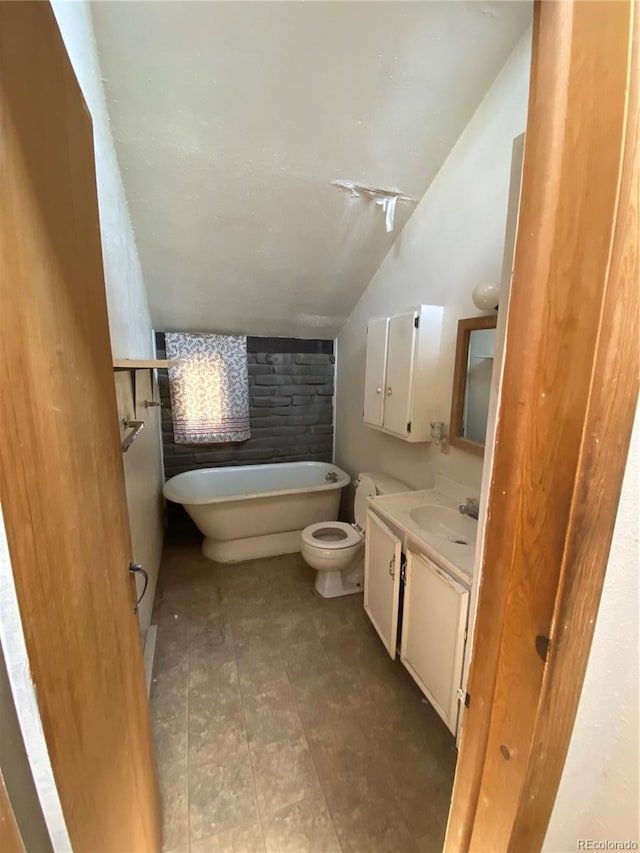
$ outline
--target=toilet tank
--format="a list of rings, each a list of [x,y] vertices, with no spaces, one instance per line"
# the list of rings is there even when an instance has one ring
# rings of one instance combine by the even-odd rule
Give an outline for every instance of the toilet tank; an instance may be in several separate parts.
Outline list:
[[[382,495],[404,492],[414,490],[410,486],[399,480],[386,474],[378,472],[362,472],[360,476],[370,478],[375,484],[377,494]]]
[[[364,531],[366,522],[368,498],[375,495],[381,495],[397,493],[407,491],[412,491],[411,487],[401,481],[380,472],[362,472],[359,476],[354,501],[354,518],[356,529]]]

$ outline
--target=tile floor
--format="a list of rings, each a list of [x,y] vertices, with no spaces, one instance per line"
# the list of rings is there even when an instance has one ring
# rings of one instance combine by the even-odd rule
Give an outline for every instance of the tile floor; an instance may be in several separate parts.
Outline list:
[[[202,556],[197,541],[166,546],[154,613],[158,636],[151,705],[164,812],[164,849],[173,853],[255,853],[302,853],[306,851],[379,853],[441,850],[456,758],[453,738],[400,664],[391,661],[365,615],[360,594],[326,601],[313,588],[314,573],[297,554],[227,566],[212,563]]]

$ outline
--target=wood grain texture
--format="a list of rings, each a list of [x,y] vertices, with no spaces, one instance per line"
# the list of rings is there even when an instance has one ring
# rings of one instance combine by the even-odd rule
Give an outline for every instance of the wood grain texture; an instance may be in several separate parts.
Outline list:
[[[55,779],[72,844],[76,851],[150,851],[160,849],[158,798],[138,622],[133,610],[134,588],[127,569],[131,553],[100,246],[91,122],[48,3],[1,3],[0,8],[0,252],[1,352],[3,363],[21,367],[6,372],[0,390],[3,440],[0,444],[0,494],[30,664]]]
[[[638,393],[640,356],[640,18],[637,7],[634,14],[628,106],[619,196],[590,395],[582,436],[579,464],[552,625],[550,653],[544,675],[526,775],[510,841],[511,850],[532,850],[541,848],[561,778],[587,666],[606,569]]]
[[[537,3],[535,10],[533,62],[521,208],[507,330],[507,348],[491,487],[475,643],[468,687],[472,702],[465,718],[445,850],[536,850],[542,842],[569,740],[590,643],[615,516],[638,389],[637,284],[637,212],[620,217],[618,191],[626,113],[632,3]],[[547,667],[536,651],[536,636],[551,637],[551,655]],[[624,274],[613,278],[616,245],[624,245]],[[560,651],[570,641],[574,663]],[[562,641],[555,626],[570,625]],[[551,665],[556,654],[566,666]]]
[[[484,455],[484,444],[463,437],[464,419],[464,408],[466,393],[466,385],[468,366],[468,359],[471,331],[476,330],[495,329],[497,324],[497,315],[489,315],[458,320],[458,324],[453,386],[449,444],[463,450],[482,456]]]
[[[23,841],[7,791],[1,771],[0,772],[0,850],[3,853],[24,853],[25,849]]]

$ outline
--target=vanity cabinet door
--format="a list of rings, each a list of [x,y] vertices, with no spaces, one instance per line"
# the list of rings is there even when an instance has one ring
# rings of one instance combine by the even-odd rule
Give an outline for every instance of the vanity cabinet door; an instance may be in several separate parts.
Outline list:
[[[383,423],[385,395],[388,331],[389,317],[370,319],[367,330],[364,406],[364,422],[373,426],[381,427]]]
[[[401,645],[401,660],[440,716],[452,732],[456,733],[459,709],[457,691],[461,684],[469,592],[425,556],[408,551],[407,561]]]
[[[395,658],[396,653],[402,546],[400,540],[370,509],[367,513],[365,541],[365,569],[364,608],[392,659]]]
[[[411,312],[390,317],[389,325],[384,414],[383,424],[384,429],[403,437],[408,436],[411,430],[410,422],[411,418],[410,412],[411,406],[415,348],[417,332],[416,324],[417,312]]]

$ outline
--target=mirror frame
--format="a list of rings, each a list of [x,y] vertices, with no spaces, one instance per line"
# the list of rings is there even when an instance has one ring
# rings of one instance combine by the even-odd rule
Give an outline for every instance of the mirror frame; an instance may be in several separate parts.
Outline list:
[[[497,314],[483,315],[459,320],[458,325],[450,423],[449,432],[449,444],[459,449],[482,456],[484,455],[485,444],[465,438],[462,434],[464,411],[464,404],[470,335],[472,331],[496,328],[497,322]]]

